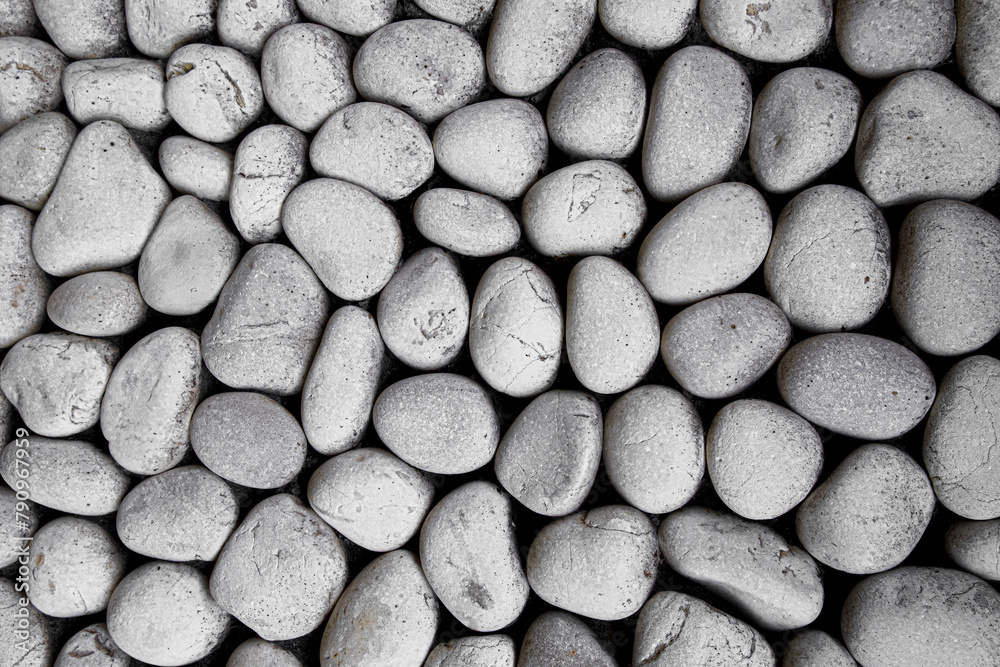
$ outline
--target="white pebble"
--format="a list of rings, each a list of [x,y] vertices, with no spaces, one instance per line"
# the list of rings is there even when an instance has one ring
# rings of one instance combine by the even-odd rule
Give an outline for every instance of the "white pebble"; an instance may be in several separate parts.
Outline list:
[[[59,285],[48,298],[46,310],[50,320],[59,327],[69,332],[87,336],[103,337],[127,334],[139,327],[146,319],[148,308],[141,295],[135,279],[128,275],[111,271],[99,271],[79,275]]]

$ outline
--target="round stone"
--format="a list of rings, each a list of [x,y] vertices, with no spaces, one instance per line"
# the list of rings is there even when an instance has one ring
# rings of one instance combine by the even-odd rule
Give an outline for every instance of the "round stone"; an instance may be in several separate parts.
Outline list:
[[[81,335],[99,337],[123,335],[132,332],[145,321],[148,308],[140,293],[138,285],[133,277],[121,273],[109,271],[101,271],[83,274],[64,282],[52,292],[47,302],[46,311],[52,322],[64,330]]]
[[[34,218],[29,211],[18,206],[4,205],[0,207],[0,349],[10,347],[22,339],[40,331],[45,321],[47,301],[51,290],[50,280],[36,262],[32,252],[31,243]]]
[[[515,667],[516,656],[517,652],[515,643],[509,636],[500,634],[476,635],[462,637],[438,644],[428,655],[423,667]],[[425,5],[429,0],[421,0]]]
[[[599,0],[598,7],[599,16],[604,27],[611,36],[625,44],[642,49],[659,50],[675,45],[684,38],[695,19],[698,4],[697,0],[682,0],[666,3],[656,0]]]
[[[485,257],[507,253],[514,249],[521,237],[521,230],[518,221],[504,204],[490,196],[459,189],[445,188],[433,188],[427,190],[418,197],[413,206],[413,221],[420,234],[433,243],[458,254],[473,257]]]
[[[560,611],[548,611],[537,617],[528,628],[520,649],[518,667],[572,667],[570,660],[592,667],[619,667],[605,644],[588,625],[576,616]]]
[[[0,197],[31,210],[40,211],[47,200],[56,182],[77,133],[76,127],[70,119],[58,112],[43,112],[20,122],[0,136]]]
[[[124,0],[98,0],[82,3],[71,0],[34,0],[35,11],[45,31],[62,53],[73,59],[105,58],[123,52],[128,45]]]
[[[755,60],[770,63],[788,63],[799,60],[817,51],[826,41],[833,23],[833,4],[831,0],[811,0],[782,4],[765,2],[748,4],[740,0],[703,0],[700,6],[700,19],[708,35],[717,43],[730,50]]]
[[[236,49],[254,58],[259,58],[268,38],[281,28],[300,21],[301,17],[295,0],[256,0],[249,2],[242,0],[218,0],[217,15],[217,26],[220,42],[225,46]]]
[[[23,76],[20,67],[8,67],[0,72],[0,134],[5,132],[23,120],[40,113],[54,111],[63,100],[61,76],[68,59],[61,52],[50,44],[30,37],[10,36],[0,38],[0,63],[17,63],[28,68],[35,76]]]
[[[160,0],[124,0],[127,29],[130,40],[139,52],[151,58],[166,58],[179,47],[192,42],[205,42],[214,38],[216,31],[216,11],[219,0],[185,0],[181,3],[165,3]]]
[[[233,652],[226,663],[226,667],[301,667],[301,664],[294,655],[275,644],[256,638],[252,638],[239,645]]]
[[[216,201],[228,201],[231,186],[234,156],[229,152],[207,143],[180,134],[163,139],[158,151],[159,163],[164,177],[173,188],[184,194],[192,195],[201,199]]]

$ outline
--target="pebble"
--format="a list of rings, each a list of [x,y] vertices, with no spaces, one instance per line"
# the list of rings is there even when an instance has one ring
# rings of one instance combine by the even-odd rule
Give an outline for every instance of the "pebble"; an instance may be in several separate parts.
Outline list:
[[[309,149],[310,162],[320,176],[343,180],[365,188],[383,200],[393,201],[405,198],[431,177],[434,167],[434,155],[431,140],[419,123],[406,113],[386,104],[363,102],[347,106],[333,113],[318,132]]]
[[[302,390],[301,411],[302,427],[310,445],[321,454],[330,455],[345,452],[360,443],[366,432],[382,374],[388,363],[386,351],[373,316],[357,306],[345,306],[334,312],[327,324],[321,343],[312,362]]]
[[[750,625],[711,606],[697,598],[677,591],[662,591],[651,597],[639,614],[635,630],[635,640],[633,650],[633,663],[645,667],[671,667],[675,665],[730,665],[742,667],[773,667],[776,663],[774,653],[766,639]]]
[[[903,561],[914,549],[928,525],[935,507],[935,498],[929,479],[921,466],[902,450],[883,444],[868,444],[855,449],[806,499],[799,508],[796,518],[796,531],[803,546],[819,561],[835,569],[853,574],[869,574],[890,569]]]
[[[744,399],[727,404],[714,417],[707,436],[705,454],[713,488],[729,509],[747,519],[765,521],[784,515],[802,502],[813,488],[822,470],[824,459],[824,447],[819,435],[807,421],[782,406],[764,400]]]
[[[497,5],[491,25],[486,51],[486,63],[491,81],[502,93],[511,97],[527,97],[540,92],[556,81],[569,66],[591,31],[597,12],[597,0],[505,0]]]
[[[174,51],[167,62],[167,83],[163,94],[167,108],[173,118],[185,132],[203,141],[216,143],[231,141],[259,117],[264,105],[260,79],[256,69],[246,56],[233,48],[203,44],[189,44]]]
[[[694,406],[679,391],[659,385],[647,385],[633,389],[616,400],[608,410],[604,420],[603,451],[604,467],[612,486],[626,502],[644,512],[658,514],[674,511],[690,501],[700,486],[705,470],[705,438],[701,420]]]
[[[46,312],[46,304],[51,288],[49,279],[35,261],[31,249],[31,242],[34,219],[30,212],[17,206],[3,205],[0,210],[0,305],[0,349],[10,347],[25,337],[38,333],[44,324]]]
[[[689,505],[664,517],[658,530],[660,548],[667,563],[673,571],[705,587],[733,604],[757,627],[772,631],[784,631],[806,626],[817,618],[823,606],[824,591],[819,568],[809,553],[799,547],[791,546],[775,531],[767,526],[715,510]]]
[[[469,331],[469,347],[474,366],[485,382],[498,391],[514,397],[533,396],[550,388],[557,378],[561,360],[563,317],[554,283],[538,266],[523,258],[509,257],[498,260],[485,271],[473,297]]]
[[[200,313],[217,299],[225,283],[235,268],[240,258],[239,239],[212,210],[196,197],[185,195],[171,201],[143,249],[138,266],[138,285],[142,298],[151,308],[167,315],[184,316]]]
[[[547,109],[546,122],[553,144],[572,158],[611,160],[626,159],[637,149],[641,140],[646,108],[646,86],[641,70],[631,58],[617,49],[607,48],[594,51],[583,58],[563,77],[553,91]]]
[[[39,522],[37,506],[19,501],[14,490],[5,486],[0,486],[0,510],[4,511],[0,519],[0,563],[0,567],[6,567],[15,564],[21,555],[21,548],[38,528]],[[0,474],[6,469],[3,455],[0,453]],[[12,482],[17,483],[15,462],[14,474]],[[5,437],[4,442],[8,441]]]
[[[76,127],[69,118],[58,112],[43,112],[22,121],[0,136],[0,197],[33,211],[40,211],[50,195],[77,133]]]
[[[19,413],[26,427],[32,432],[49,437],[66,437],[80,433],[97,424],[103,393],[119,355],[117,346],[110,342],[64,333],[46,333],[32,335],[22,339],[9,350],[0,366],[0,388]]]
[[[1000,289],[1000,220],[984,210],[963,202],[938,200],[922,204],[911,211],[900,228],[892,293],[892,311],[905,334],[918,348],[933,355],[956,356],[977,350],[1000,333],[1000,304],[995,297]]]
[[[596,393],[609,394],[625,391],[638,384],[652,367],[656,359],[659,345],[659,323],[654,304],[639,281],[619,263],[606,257],[588,257],[577,263],[570,273],[567,288],[566,327],[566,353],[575,376],[585,388]]]
[[[378,326],[386,346],[403,364],[421,371],[437,370],[454,361],[460,354],[469,329],[470,306],[468,293],[457,262],[443,250],[431,247],[418,251],[405,261],[388,282],[379,297],[377,309]]]
[[[400,548],[416,535],[433,502],[434,486],[428,476],[412,467],[384,449],[365,447],[342,453],[328,460],[315,471],[310,479],[307,492],[309,504],[316,513],[339,533],[361,547],[370,551],[385,552]]]
[[[599,16],[604,27],[611,36],[627,45],[648,50],[661,50],[673,46],[682,40],[695,20],[698,0],[679,0],[675,2],[664,3],[659,0],[599,0],[598,7]]]
[[[950,558],[963,569],[981,578],[992,581],[1000,581],[1000,564],[996,555],[1000,552],[1000,519],[989,521],[959,521],[952,525],[945,535],[945,550]]]
[[[433,373],[413,376],[396,382],[381,392],[373,407],[373,424],[383,443],[402,460],[419,469],[436,474],[463,474],[483,467],[492,460],[500,438],[499,419],[490,397],[483,388],[472,379],[449,373]]]
[[[563,516],[579,509],[589,494],[600,464],[603,427],[600,407],[593,397],[582,392],[567,390],[553,390],[538,396],[516,417],[504,436],[497,450],[494,464],[497,480],[518,501],[532,511],[543,516]]]
[[[33,252],[38,264],[49,274],[62,277],[73,276],[89,271],[118,268],[137,259],[171,197],[169,186],[150,164],[126,128],[113,121],[97,121],[83,128],[73,143],[52,193],[36,221],[32,239]]]
[[[490,196],[459,189],[447,188],[433,188],[427,190],[418,197],[413,206],[413,217],[415,225],[420,234],[433,243],[458,254],[473,257],[485,257],[504,254],[514,249],[521,237],[520,225],[508,208],[502,203]]]
[[[439,19],[465,28],[475,33],[479,32],[492,17],[497,0],[415,0],[415,4],[427,13]],[[435,662],[431,667],[442,667]],[[450,665],[450,662],[446,662],[442,665]]]
[[[827,633],[819,630],[808,629],[800,632],[788,643],[782,663],[782,667],[857,667],[857,663],[845,647]]]
[[[32,605],[47,616],[59,618],[71,618],[96,613],[105,609],[114,588],[126,573],[126,554],[119,543],[104,529],[88,520],[75,517],[60,517],[44,525],[36,532],[30,546],[29,562],[30,566],[27,594]]]
[[[1000,634],[996,631],[1000,621],[1000,595],[989,584],[967,573],[937,567],[903,567],[867,578],[856,585],[846,599],[841,618],[841,626],[846,645],[857,660],[866,667],[917,667],[955,664],[982,667],[994,664],[1000,651]]]
[[[464,625],[478,632],[491,632],[506,627],[518,619],[528,599],[529,587],[520,560],[514,526],[512,501],[500,488],[490,482],[474,481],[457,488],[442,499],[427,516],[421,529],[419,549],[422,568],[429,584],[444,606]]]
[[[995,74],[1000,67],[1000,20],[1000,4],[990,0],[957,0],[956,5],[957,27],[957,37],[955,45],[955,55],[958,67],[969,89],[978,97],[994,107],[1000,107],[1000,81]]]
[[[537,617],[529,627],[522,642],[518,667],[576,667],[584,665],[588,667],[618,667],[617,663],[607,647],[589,626],[576,616],[560,611],[548,611]]]
[[[723,181],[736,165],[746,143],[751,123],[752,94],[750,81],[738,62],[716,49],[704,46],[690,46],[673,53],[657,73],[650,100],[650,109],[645,131],[642,155],[642,173],[649,194],[656,200],[671,202],[679,201],[706,187]]]
[[[428,655],[422,667],[515,667],[516,653],[516,645],[508,635],[477,635],[462,637],[438,644]]]
[[[820,185],[801,192],[786,205],[779,216],[770,248],[764,263],[764,280],[769,294],[793,325],[809,332],[835,332],[860,328],[872,320],[884,304],[889,290],[891,270],[890,230],[881,212],[867,197],[853,189],[839,185]]]
[[[135,279],[128,275],[111,271],[100,271],[80,275],[61,284],[49,296],[46,308],[50,320],[57,326],[71,333],[97,337],[122,335],[132,332],[145,321],[148,308],[141,295]]]
[[[133,659],[116,645],[107,629],[106,624],[102,622],[89,625],[72,636],[63,647],[56,658],[53,667],[130,667]]]
[[[264,46],[260,68],[263,94],[272,110],[287,124],[303,132],[316,132],[332,113],[355,101],[357,95],[351,76],[350,49],[342,37],[325,26],[310,24],[295,24],[284,27],[273,34]]]
[[[231,186],[234,155],[215,146],[183,135],[176,135],[164,139],[159,148],[159,163],[164,177],[173,188],[184,194],[192,195],[201,199],[213,201],[228,201]]]
[[[369,35],[392,21],[397,9],[397,0],[348,0],[332,3],[327,0],[298,0],[300,10],[309,20],[326,26],[340,33],[361,37]]]
[[[346,556],[337,534],[297,498],[289,494],[279,494],[267,498],[256,505],[226,543],[211,574],[210,593],[217,603],[265,640],[273,641],[293,639],[308,634],[321,625],[348,582]]]
[[[176,466],[189,451],[189,425],[199,398],[202,376],[202,359],[198,335],[188,329],[180,327],[167,327],[145,336],[130,349],[116,366],[107,385],[101,409],[101,431],[109,443],[110,453],[123,468],[142,475],[155,474]]]
[[[811,337],[795,345],[785,354],[777,368],[777,385],[782,398],[790,408],[816,425],[853,438],[872,440],[885,440],[897,437],[913,429],[929,411],[935,396],[936,388],[933,373],[918,356],[901,345],[876,336],[848,333],[832,333]]]
[[[232,618],[212,598],[209,592],[207,576],[187,564],[153,561],[137,567],[125,577],[112,594],[107,613],[107,628],[118,647],[137,660],[165,667],[174,667],[197,661],[213,652],[225,639]]]
[[[53,645],[49,638],[50,624],[45,615],[30,605],[24,606],[20,605],[20,600],[24,598],[24,593],[15,589],[15,584],[9,578],[0,578],[0,659],[6,665],[21,667],[48,667],[52,662]],[[27,613],[20,616],[15,615],[23,608]]]
[[[671,305],[682,306],[732,290],[748,279],[763,261],[771,241],[771,213],[763,196],[751,186],[741,183],[723,183],[700,190],[672,208],[650,231],[640,247],[637,263],[637,275],[654,300]]]
[[[637,184],[625,169],[612,162],[596,160],[577,163],[558,170],[540,179],[526,194],[521,209],[522,221],[527,239],[536,250],[545,256],[589,255],[609,255],[621,252],[633,244],[646,219],[647,207]]]
[[[103,449],[79,440],[59,440],[36,436],[27,436],[27,447],[18,448],[15,441],[8,444],[0,454],[0,471],[5,482],[13,487],[19,478],[17,472],[18,450],[26,449],[30,465],[30,498],[33,503],[59,511],[85,516],[102,516],[116,511],[131,485],[130,478]]]
[[[218,0],[217,15],[217,27],[220,41],[222,45],[236,49],[253,58],[259,58],[269,37],[282,28],[300,21],[302,17],[294,0],[256,0],[249,2],[242,0]]]
[[[333,179],[313,179],[299,186],[287,197],[282,215],[282,226],[291,243],[299,250],[314,269],[325,286],[336,296],[347,301],[361,301],[373,297],[383,289],[398,267],[403,247],[402,231],[393,211],[370,192],[356,185]]]
[[[275,644],[270,643],[254,637],[242,643],[235,649],[226,663],[226,667],[301,667],[301,664],[293,654]]]
[[[843,59],[850,68],[862,76],[870,78],[887,78],[911,70],[930,69],[944,62],[949,56],[956,37],[955,0],[908,0],[879,5],[863,0],[844,0],[837,3],[836,14],[836,44]]]
[[[4,67],[0,72],[0,135],[23,120],[42,112],[54,111],[63,100],[61,78],[67,59],[61,52],[48,43],[30,37],[11,36],[0,38],[0,66]],[[22,76],[23,66],[32,76]],[[11,69],[10,63],[17,65]]]
[[[286,246],[275,244],[259,244],[248,250],[222,289],[214,313],[202,332],[202,346],[205,363],[214,376],[232,388],[256,390],[286,396],[300,392],[330,312],[330,300],[322,284],[302,257]]]
[[[162,0],[124,0],[125,13],[128,33],[130,40],[137,50],[150,58],[165,59],[176,49],[188,43],[208,41],[214,37],[216,32],[216,13],[218,0],[186,0],[182,3],[169,3]]]
[[[250,392],[227,392],[210,396],[198,406],[190,420],[190,435],[191,445],[199,459],[213,472],[227,480],[247,487],[259,489],[274,489],[289,483],[296,477],[303,467],[307,451],[306,437],[294,416],[277,402],[261,394]]]
[[[98,120],[112,120],[130,129],[149,132],[161,132],[172,121],[163,100],[165,77],[162,67],[152,61],[129,58],[110,58],[104,59],[72,62],[63,71],[62,83],[65,100],[70,114],[77,123],[85,125]]]
[[[1000,413],[1000,361],[992,357],[978,355],[965,358],[950,369],[944,377],[925,429],[923,443],[923,460],[932,482],[937,498],[946,508],[965,518],[979,520],[1000,518],[1000,469],[990,460],[993,450],[999,442]]]
[[[548,160],[548,135],[541,113],[533,106],[521,100],[507,99],[496,99],[469,105],[454,112],[441,121],[434,133],[433,144],[437,164],[445,173],[459,183],[473,190],[504,200],[521,198],[531,185],[544,173]]]
[[[638,611],[652,591],[658,565],[659,555],[654,529],[648,518],[636,509],[623,505],[609,505],[557,519],[542,528],[532,543],[527,556],[527,577],[533,591],[545,601],[561,609],[599,620],[620,620]]]
[[[381,28],[365,41],[355,56],[353,70],[355,84],[361,97],[372,102],[379,102],[399,107],[422,123],[433,124],[452,112],[465,106],[480,96],[485,87],[486,73],[482,50],[475,38],[465,30],[449,23],[427,19],[397,21]]]
[[[75,60],[105,58],[119,54],[128,48],[129,44],[123,0],[93,0],[82,3],[71,0],[34,0],[34,8],[40,22],[56,47],[68,57]]]
[[[214,561],[239,521],[239,503],[235,494],[223,480],[202,466],[192,465],[176,468],[145,479],[135,486],[122,501],[116,517],[117,535],[129,550],[151,558],[172,561]]]
[[[438,624],[438,604],[433,592],[423,574],[416,556],[407,550],[396,550],[378,557],[370,563],[353,579],[337,602],[323,635],[320,650],[320,667],[352,667],[358,665],[395,665],[399,667],[420,667],[435,641]]]
[[[3,9],[0,13],[0,37],[11,36],[29,36],[37,33],[39,27],[32,0],[0,0],[0,5]]]
[[[944,76],[935,72],[919,71],[901,75],[892,80],[869,104],[862,115],[857,133],[855,168],[858,179],[869,197],[880,207],[908,204],[939,198],[967,200],[978,198],[995,184],[1000,176],[1000,116],[984,102],[966,93]],[[967,148],[971,145],[981,146],[982,150],[970,153]]]
[[[790,63],[806,57],[820,49],[826,41],[833,23],[833,4],[831,0],[807,0],[797,3],[773,5],[769,2],[747,4],[730,0],[703,0],[700,6],[700,19],[704,28],[713,41],[730,50],[754,60],[769,63]]]
[[[672,377],[687,391],[701,398],[714,399],[729,398],[746,390],[758,380],[778,361],[791,342],[791,326],[780,309],[766,298],[750,293],[735,293],[710,298],[688,307],[672,318],[664,327],[661,346],[663,359]]]
[[[781,194],[797,191],[836,165],[850,150],[861,111],[862,95],[857,86],[843,75],[822,68],[802,67],[783,71],[769,81],[759,93],[753,112],[748,141],[750,166],[761,187],[769,192]],[[827,5],[829,0],[818,0]]]

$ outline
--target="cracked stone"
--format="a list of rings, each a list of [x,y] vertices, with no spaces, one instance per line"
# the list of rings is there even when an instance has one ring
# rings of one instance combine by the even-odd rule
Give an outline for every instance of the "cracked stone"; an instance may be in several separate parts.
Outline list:
[[[715,42],[728,49],[754,60],[770,63],[788,63],[802,59],[816,51],[826,42],[833,23],[833,0],[808,0],[792,3],[774,2],[747,2],[743,0],[703,0],[700,6],[700,19],[706,31]]]

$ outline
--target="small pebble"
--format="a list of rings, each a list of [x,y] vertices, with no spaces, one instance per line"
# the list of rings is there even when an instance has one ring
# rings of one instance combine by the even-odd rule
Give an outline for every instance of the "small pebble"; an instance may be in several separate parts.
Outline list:
[[[47,200],[54,186],[77,133],[76,127],[69,118],[58,112],[42,112],[19,123],[0,136],[0,197],[34,211],[40,211]]]
[[[978,97],[994,107],[1000,107],[1000,79],[996,74],[1000,66],[1000,4],[994,0],[956,0],[957,36],[955,47],[955,57],[960,71],[969,89]]]
[[[184,0],[180,2],[169,2],[162,0],[124,0],[125,14],[129,38],[138,51],[151,58],[167,58],[176,49],[188,43],[208,41],[214,37],[216,32],[216,13],[218,0]]]
[[[516,653],[516,644],[509,636],[500,634],[476,635],[462,637],[438,644],[428,655],[422,667],[515,667]],[[428,0],[421,0],[426,4]]]
[[[459,189],[445,188],[432,188],[421,194],[413,204],[413,217],[415,225],[420,234],[433,243],[453,252],[470,257],[485,257],[504,254],[514,249],[521,237],[521,230],[517,220],[504,204],[490,196]]]
[[[0,518],[0,567],[6,567],[15,564],[22,555],[21,548],[35,532],[39,525],[38,510],[35,504],[17,500],[17,495],[13,489],[6,486],[0,486],[0,510],[4,511]],[[0,453],[0,475],[7,469],[4,456]],[[16,472],[16,463],[14,463],[12,480],[16,486],[17,481]]]
[[[49,318],[57,326],[69,332],[87,336],[101,337],[122,335],[132,332],[145,321],[148,308],[141,295],[135,279],[127,275],[111,271],[100,271],[80,275],[61,284],[50,294],[46,307]]]
[[[51,665],[54,646],[50,638],[50,623],[46,616],[30,605],[21,605],[20,601],[24,599],[24,592],[15,590],[15,583],[7,578],[0,578],[0,660],[5,665],[20,667],[47,667]],[[26,609],[26,614],[16,615],[22,609]]]
[[[1000,552],[1000,520],[989,521],[958,521],[950,527],[945,535],[945,550],[950,558],[963,569],[989,581],[1000,581],[1000,564],[996,555]]]
[[[53,667],[129,667],[132,663],[131,657],[119,648],[112,639],[105,623],[96,623],[86,627],[75,634],[68,640],[56,658]]]
[[[0,37],[13,36],[30,36],[37,33],[39,28],[37,16],[35,13],[32,0],[0,0]]]
[[[708,35],[721,46],[754,60],[769,63],[790,63],[801,59],[817,51],[826,41],[833,23],[833,4],[831,0],[804,0],[796,3],[774,4],[769,2],[745,3],[740,0],[702,0],[700,7],[700,19]]]
[[[49,279],[35,261],[31,249],[31,243],[34,218],[30,212],[18,206],[4,205],[0,207],[0,306],[0,348],[8,348],[24,338],[40,331],[45,321],[47,299],[50,295],[51,285]]]
[[[584,665],[588,667],[619,667],[606,644],[602,642],[591,628],[576,616],[560,611],[548,611],[537,617],[528,628],[522,643],[517,667],[580,667]]]
[[[67,63],[67,58],[52,45],[30,37],[12,36],[0,38],[0,86],[0,135],[23,120],[42,112],[54,111],[63,100],[61,80],[63,70]],[[22,66],[31,72],[33,76],[23,76]],[[10,63],[17,63],[16,67],[10,67]]]
[[[332,3],[327,0],[298,0],[300,10],[309,20],[326,26],[343,34],[361,37],[369,35],[392,21],[396,12],[398,0],[342,0]]]
[[[62,83],[65,100],[70,114],[77,123],[85,125],[98,120],[112,120],[130,129],[149,132],[162,132],[172,120],[163,100],[165,77],[162,67],[152,61],[130,58],[112,58],[72,62],[63,71]]]
[[[301,664],[293,654],[277,645],[254,637],[242,643],[235,649],[226,663],[226,667],[301,667]]]
[[[105,58],[118,55],[129,46],[124,5],[124,0],[90,0],[84,3],[73,0],[34,0],[34,8],[40,22],[56,47],[69,58],[78,59]]]
[[[233,154],[207,143],[180,134],[164,139],[159,148],[159,163],[164,177],[174,188],[182,193],[213,201],[228,201],[231,185],[234,158]]]
[[[662,50],[674,45],[682,40],[695,20],[698,0],[680,0],[665,3],[660,0],[599,0],[598,7],[600,19],[604,27],[611,36],[627,45],[648,50]]]
[[[236,49],[253,58],[259,58],[268,38],[280,29],[302,20],[295,0],[256,0],[249,2],[242,0],[218,0],[217,15],[217,27],[220,41],[222,45]]]
[[[857,667],[857,663],[845,647],[827,633],[819,630],[808,629],[800,632],[788,643],[781,665],[783,667]]]

